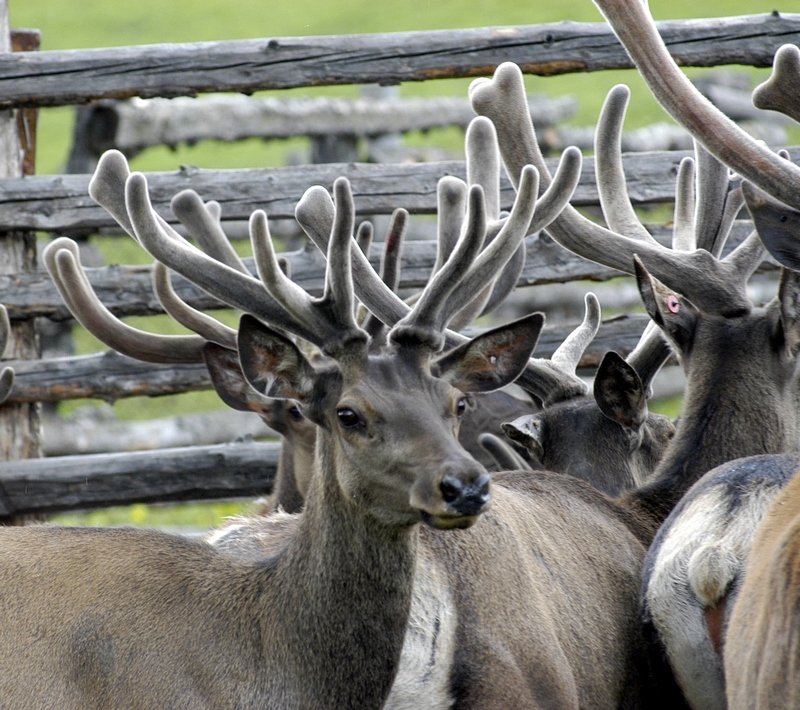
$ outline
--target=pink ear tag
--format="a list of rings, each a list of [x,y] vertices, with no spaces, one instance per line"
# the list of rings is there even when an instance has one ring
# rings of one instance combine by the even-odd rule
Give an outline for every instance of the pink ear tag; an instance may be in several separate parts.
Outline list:
[[[669,312],[675,314],[679,312],[680,308],[680,302],[678,298],[673,295],[668,295],[666,301],[667,308]]]

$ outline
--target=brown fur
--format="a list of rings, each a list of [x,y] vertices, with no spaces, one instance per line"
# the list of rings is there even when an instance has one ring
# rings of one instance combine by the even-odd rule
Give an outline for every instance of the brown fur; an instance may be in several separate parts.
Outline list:
[[[727,697],[730,709],[791,708],[800,705],[800,575],[800,477],[796,474],[785,488],[777,495],[759,528],[749,554],[743,583],[734,604],[725,639],[725,668]]]

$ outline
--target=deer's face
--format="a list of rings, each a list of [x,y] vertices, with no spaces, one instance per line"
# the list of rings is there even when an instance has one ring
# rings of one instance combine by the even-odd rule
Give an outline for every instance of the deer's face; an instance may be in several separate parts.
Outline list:
[[[445,381],[431,375],[417,363],[408,363],[396,356],[369,357],[364,368],[352,382],[343,381],[336,396],[325,398],[324,427],[342,464],[337,467],[340,487],[350,499],[387,522],[400,523],[424,522],[438,528],[469,527],[490,503],[490,478],[486,470],[465,451],[457,439],[460,419],[473,405],[470,397]]]

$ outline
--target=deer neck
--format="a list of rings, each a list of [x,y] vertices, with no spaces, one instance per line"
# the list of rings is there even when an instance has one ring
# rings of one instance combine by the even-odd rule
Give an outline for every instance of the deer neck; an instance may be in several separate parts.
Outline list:
[[[416,525],[395,528],[384,525],[345,497],[337,482],[342,464],[329,435],[318,436],[316,474],[312,479],[301,522],[296,534],[284,552],[275,562],[273,574],[280,577],[278,609],[265,622],[268,643],[273,648],[279,645],[286,650],[295,682],[300,678],[317,704],[322,697],[328,707],[380,707],[389,691],[398,667],[411,601],[418,532]]]
[[[674,437],[658,466],[650,483],[631,493],[628,498],[646,517],[649,523],[657,528],[691,486],[709,470],[727,461],[746,456],[778,453],[796,449],[796,417],[790,380],[773,371],[765,363],[762,369],[737,373],[728,371],[722,362],[719,367],[707,366],[700,373],[688,372],[684,406]]]

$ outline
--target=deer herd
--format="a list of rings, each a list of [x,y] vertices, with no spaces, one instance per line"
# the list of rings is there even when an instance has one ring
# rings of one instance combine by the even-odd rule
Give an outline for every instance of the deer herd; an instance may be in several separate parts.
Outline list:
[[[469,88],[476,116],[466,136],[467,180],[445,177],[438,184],[437,259],[427,286],[409,298],[398,295],[400,256],[408,213],[397,208],[384,239],[380,272],[368,260],[373,226],[357,222],[349,181],[308,189],[296,207],[296,221],[327,258],[323,294],[313,297],[293,281],[273,244],[265,212],[252,213],[249,229],[257,274],[248,270],[223,233],[219,206],[189,190],[174,196],[172,210],[192,242],[152,209],[145,175],[130,172],[122,153],[106,152],[92,179],[89,193],[155,260],[154,289],[164,310],[194,334],[168,337],[135,329],[113,317],[93,292],[73,240],[58,237],[47,246],[42,259],[69,309],[81,324],[118,352],[151,362],[205,362],[218,395],[232,408],[254,412],[283,437],[273,507],[194,538],[145,529],[98,529],[35,525],[0,529],[0,708],[777,708],[800,707],[800,485],[800,379],[800,167],[753,140],[708,103],[674,65],[642,0],[595,0],[659,101],[695,137],[695,156],[683,160],[677,175],[671,249],[656,241],[641,222],[628,197],[620,146],[629,90],[621,85],[610,90],[597,124],[594,161],[604,227],[569,205],[582,165],[578,149],[566,149],[553,176],[540,152],[519,67],[507,63]],[[467,337],[463,330],[513,292],[524,262],[526,239],[542,233],[578,255],[634,276],[651,322],[627,359],[609,351],[596,370],[592,391],[575,369],[601,323],[598,299],[588,293],[585,318],[548,360],[533,355],[545,318],[539,312]],[[787,44],[778,52],[771,78],[754,93],[755,104],[800,119],[800,48]],[[676,423],[647,411],[652,379],[674,353],[687,379],[682,412]],[[183,302],[171,285],[170,272],[178,273],[243,315],[235,330]],[[764,306],[751,301],[747,282],[768,254],[781,266],[777,295]],[[736,249],[725,248],[735,219],[745,210],[755,229]],[[504,169],[516,192],[510,211],[501,211],[500,178]],[[0,398],[13,388],[13,371],[0,374]],[[2,311],[0,340],[9,330]]]

